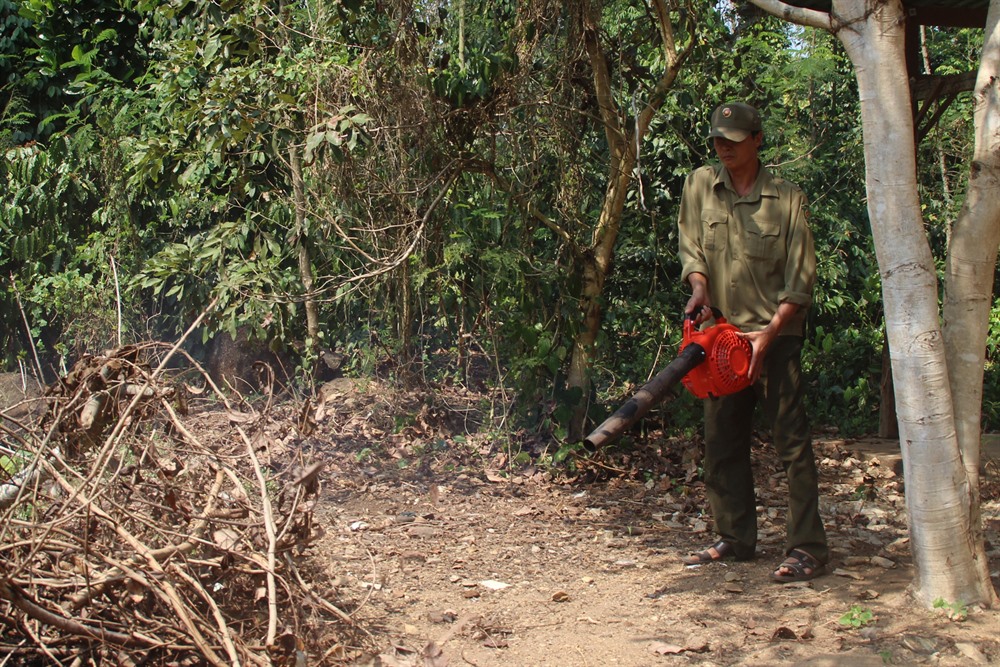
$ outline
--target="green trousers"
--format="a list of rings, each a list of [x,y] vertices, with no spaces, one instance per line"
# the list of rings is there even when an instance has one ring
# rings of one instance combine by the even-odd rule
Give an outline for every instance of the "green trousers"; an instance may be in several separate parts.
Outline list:
[[[830,559],[827,538],[819,512],[818,476],[812,446],[810,429],[804,404],[801,371],[802,338],[797,336],[778,336],[768,348],[764,369],[754,385],[736,394],[705,401],[705,482],[708,498],[719,535],[734,544],[738,558],[753,557],[757,540],[756,500],[751,463],[751,436],[755,407],[759,405],[766,424],[770,428],[775,448],[786,472],[789,494],[786,526],[787,536],[785,553],[800,547],[825,564]]]

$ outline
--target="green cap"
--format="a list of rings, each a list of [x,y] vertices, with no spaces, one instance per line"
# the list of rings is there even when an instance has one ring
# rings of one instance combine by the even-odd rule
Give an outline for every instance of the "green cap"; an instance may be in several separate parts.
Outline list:
[[[740,142],[746,139],[753,132],[761,131],[762,127],[760,116],[756,108],[744,103],[726,103],[716,108],[711,117],[711,129],[708,138],[722,137],[735,142]]]

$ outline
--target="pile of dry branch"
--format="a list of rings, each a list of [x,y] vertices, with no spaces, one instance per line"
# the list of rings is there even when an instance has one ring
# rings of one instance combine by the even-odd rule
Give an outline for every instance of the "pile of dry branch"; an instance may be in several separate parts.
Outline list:
[[[184,372],[165,370],[167,359],[185,357],[175,348],[154,344],[121,348],[98,357],[85,358],[46,392],[47,412],[33,424],[0,411],[0,664],[315,665],[318,635],[324,635],[328,647],[331,628],[350,628],[351,617],[320,595],[303,571],[314,534],[313,511],[319,484],[319,469],[303,461],[274,462],[266,433],[267,407],[236,409],[189,357]],[[222,425],[207,436],[189,424],[208,412]],[[192,399],[192,387],[201,385],[203,394]]]

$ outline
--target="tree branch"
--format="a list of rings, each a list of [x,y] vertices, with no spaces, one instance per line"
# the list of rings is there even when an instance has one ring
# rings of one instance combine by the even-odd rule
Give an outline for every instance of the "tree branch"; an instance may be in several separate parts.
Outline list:
[[[833,32],[835,27],[830,13],[793,6],[779,0],[750,0],[751,3],[773,15],[797,24]]]
[[[600,43],[599,34],[599,29],[591,15],[591,9],[588,3],[583,10],[584,14],[583,23],[584,40],[594,78],[594,89],[612,158],[613,168],[619,160],[622,152],[620,147],[625,138],[613,100],[612,87],[609,72],[609,64]]]
[[[73,619],[65,617],[50,611],[34,601],[10,580],[6,578],[0,581],[0,598],[7,600],[12,605],[30,617],[41,623],[55,627],[70,634],[87,637],[125,647],[148,647],[158,645],[156,641],[137,634],[128,634],[110,631],[103,628],[87,625]]]

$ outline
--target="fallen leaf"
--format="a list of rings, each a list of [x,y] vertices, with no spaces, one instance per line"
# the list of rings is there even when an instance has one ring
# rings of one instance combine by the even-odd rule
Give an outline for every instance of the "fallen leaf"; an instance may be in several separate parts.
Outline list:
[[[378,656],[379,664],[383,667],[418,667],[415,661],[409,657],[403,658],[390,654],[385,653]]]
[[[231,528],[221,528],[213,531],[213,539],[217,547],[223,551],[230,551],[234,549],[239,545],[240,539],[240,534]]]
[[[772,633],[771,641],[792,640],[798,639],[798,637],[794,631],[787,627],[781,626]]]
[[[939,651],[939,646],[935,639],[914,635],[905,635],[902,640],[902,645],[909,650],[915,653],[923,655],[930,655]]]
[[[452,610],[444,610],[442,611],[432,611],[428,613],[428,619],[433,623],[453,623],[457,618],[457,613]]]
[[[418,653],[415,649],[405,645],[393,643],[391,645],[393,649],[397,652],[405,655]]]
[[[422,525],[412,525],[406,530],[407,534],[413,537],[426,538],[434,537],[442,533],[440,529],[432,526]]]
[[[856,572],[842,568],[835,568],[832,573],[833,575],[849,578],[860,581],[864,580],[864,576]]]
[[[655,642],[650,645],[650,650],[654,653],[660,655],[665,655],[678,654],[683,653],[685,649],[679,645],[662,642]]]
[[[420,552],[412,551],[407,551],[401,553],[399,557],[401,561],[411,561],[426,562],[428,558],[427,555]]]
[[[448,660],[443,651],[442,647],[432,640],[424,648],[422,653],[424,661],[423,664],[424,667],[448,667]]]
[[[483,646],[487,648],[506,648],[509,646],[508,642],[506,638],[500,637],[488,636],[482,643]]]
[[[230,422],[236,424],[256,422],[261,417],[257,412],[248,413],[243,413],[232,411],[228,411],[227,416]]]
[[[126,587],[129,597],[133,604],[139,604],[145,598],[146,588],[143,584],[129,577],[126,581]]]
[[[990,661],[987,657],[976,645],[970,642],[956,642],[955,647],[961,655],[968,659],[969,662],[973,664],[989,664]]]
[[[687,652],[702,653],[709,650],[709,643],[706,639],[696,636],[692,638],[689,638],[685,644],[684,650]]]
[[[307,492],[314,493],[317,491],[318,477],[325,464],[323,462],[319,462],[303,467],[294,481],[294,483],[302,486]]]

